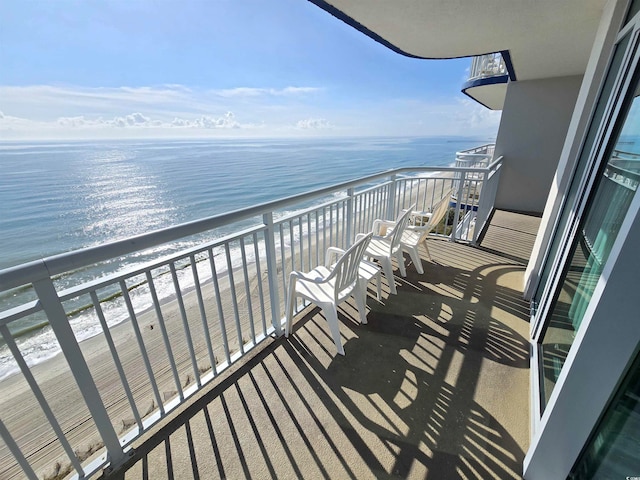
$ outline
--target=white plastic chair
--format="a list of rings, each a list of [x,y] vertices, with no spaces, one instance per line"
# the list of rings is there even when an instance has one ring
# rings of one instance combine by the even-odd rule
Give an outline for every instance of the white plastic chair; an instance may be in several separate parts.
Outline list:
[[[427,239],[429,235],[437,226],[449,210],[450,196],[450,191],[447,191],[442,199],[433,208],[429,214],[427,224],[420,226],[407,225],[400,239],[401,248],[409,254],[419,274],[425,274],[420,257],[419,250],[420,244],[424,245],[428,258],[432,259],[427,244]],[[395,228],[395,222],[382,222],[382,224],[388,228]],[[418,213],[417,217],[427,218],[426,214]]]
[[[381,271],[380,267],[376,264],[363,259],[360,263],[359,269],[358,271],[361,284],[361,290],[366,303],[368,284],[372,279],[376,278],[377,300],[381,300],[381,280],[380,275]],[[329,247],[326,254],[325,265],[327,268],[332,269],[334,261],[333,257],[336,256],[338,258],[344,255],[345,251],[337,247]]]
[[[401,240],[402,249],[409,254],[419,274],[424,274],[424,270],[422,264],[419,253],[419,246],[424,245],[425,250],[429,259],[432,259],[428,248],[427,239],[429,235],[438,225],[445,216],[449,210],[450,198],[450,192],[447,192],[444,196],[433,208],[429,219],[426,225],[422,226],[408,226],[403,233]]]
[[[408,223],[412,211],[415,206],[414,204],[407,210],[403,212],[396,222],[393,222],[393,229],[389,231],[385,236],[374,235],[365,253],[365,257],[379,261],[381,265],[390,287],[390,291],[393,295],[397,293],[393,273],[392,258],[395,257],[401,274],[404,278],[406,275],[406,270],[404,264],[404,260],[400,243],[401,237]],[[380,232],[380,226],[390,223],[382,220],[376,219],[373,224],[373,232]],[[357,240],[365,234],[357,234],[356,238]]]
[[[320,307],[323,311],[328,322],[332,337],[340,355],[345,355],[341,340],[337,314],[337,306],[353,295],[356,301],[361,323],[367,323],[365,297],[361,290],[362,283],[359,277],[359,270],[365,251],[371,240],[373,234],[369,234],[357,240],[339,259],[331,269],[324,266],[319,266],[307,273],[291,272],[288,286],[285,337],[289,335],[291,328],[296,297],[301,297]]]

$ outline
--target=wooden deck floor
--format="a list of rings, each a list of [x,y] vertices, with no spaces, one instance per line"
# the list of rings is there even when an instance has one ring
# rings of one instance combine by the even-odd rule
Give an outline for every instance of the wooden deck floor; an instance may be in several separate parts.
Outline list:
[[[268,340],[265,347],[224,375],[222,379],[141,439],[128,465],[111,478],[143,479],[226,478],[520,478],[523,459],[529,442],[529,380],[528,303],[522,300],[522,278],[539,219],[498,211],[479,249],[442,240],[428,240],[432,259],[423,258],[424,275],[418,275],[407,255],[407,278],[396,277],[399,294],[390,296],[384,284],[382,302],[378,304],[370,290],[368,324],[360,326],[353,302],[338,311],[346,356],[337,355],[321,310],[310,307],[297,317],[291,337]]]

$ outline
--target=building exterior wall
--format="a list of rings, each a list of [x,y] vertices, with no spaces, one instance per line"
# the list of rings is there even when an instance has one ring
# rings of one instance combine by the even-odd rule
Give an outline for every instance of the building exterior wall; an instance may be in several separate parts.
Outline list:
[[[536,80],[511,82],[508,87],[496,144],[495,157],[504,156],[505,160],[503,166],[495,203],[495,208],[518,211],[537,213],[543,212],[562,150],[582,80],[582,76],[573,76]]]

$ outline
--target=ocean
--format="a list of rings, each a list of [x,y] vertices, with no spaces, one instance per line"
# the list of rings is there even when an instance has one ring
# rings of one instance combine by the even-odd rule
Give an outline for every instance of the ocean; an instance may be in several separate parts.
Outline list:
[[[0,270],[48,256],[104,243],[316,189],[393,168],[412,166],[449,166],[455,161],[455,152],[491,142],[487,139],[450,137],[427,137],[423,138],[374,138],[306,140],[248,140],[128,141],[0,143]],[[56,340],[42,319],[38,317],[10,326],[28,364],[36,364],[58,353]],[[0,310],[4,311],[34,298],[27,288],[0,293]],[[0,380],[17,370],[4,342],[0,338]],[[93,335],[98,329],[92,320],[75,323],[74,330],[79,339]],[[89,279],[122,265],[101,265],[102,272],[87,270],[81,273]],[[129,267],[145,258],[126,259]],[[171,294],[171,286],[167,285],[166,297]],[[64,287],[64,277],[56,282]]]

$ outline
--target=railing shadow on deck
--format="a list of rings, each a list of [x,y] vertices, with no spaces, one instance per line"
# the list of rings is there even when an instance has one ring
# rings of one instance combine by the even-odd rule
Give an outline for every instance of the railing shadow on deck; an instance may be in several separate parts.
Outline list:
[[[429,476],[436,478],[520,478],[524,450],[512,431],[476,400],[477,393],[491,387],[480,384],[483,365],[488,361],[521,372],[528,367],[529,343],[508,322],[527,322],[526,302],[521,299],[521,292],[499,285],[499,276],[522,270],[520,265],[496,263],[487,263],[470,270],[426,262],[426,274],[420,277],[411,266],[408,277],[400,280],[399,295],[385,297],[380,305],[369,297],[368,325],[359,325],[352,305],[338,311],[347,356],[337,356],[320,310],[309,307],[297,321],[291,337],[273,340],[139,445],[125,467],[107,478],[152,478],[159,467],[167,478],[181,478],[187,472],[195,478],[233,478],[238,475],[247,478],[379,478]],[[496,308],[511,318],[506,322],[491,313]],[[442,293],[442,285],[451,290],[450,296]],[[495,401],[500,401],[502,392],[494,392]],[[520,413],[528,424],[526,410]],[[522,408],[519,404],[503,408]]]

